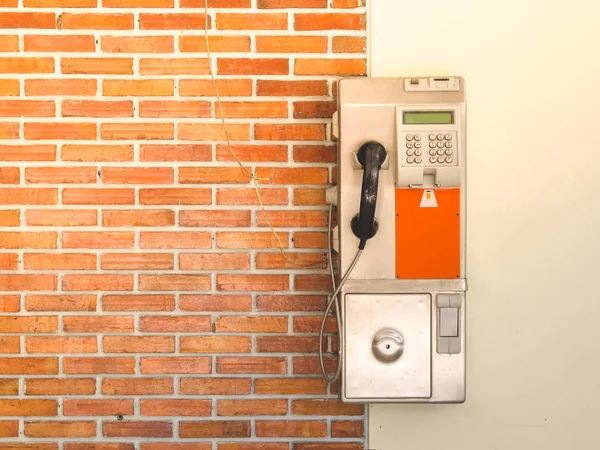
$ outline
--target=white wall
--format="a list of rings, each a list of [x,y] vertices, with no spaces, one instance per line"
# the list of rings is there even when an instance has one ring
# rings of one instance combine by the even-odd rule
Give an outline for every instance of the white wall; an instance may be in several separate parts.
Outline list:
[[[600,448],[600,301],[600,49],[600,3],[595,0],[505,0],[498,2],[479,0],[371,0],[372,76],[421,75],[462,75],[467,79],[468,141],[468,361],[467,402],[462,405],[408,405],[372,406],[370,419],[370,448],[388,450],[552,450]]]

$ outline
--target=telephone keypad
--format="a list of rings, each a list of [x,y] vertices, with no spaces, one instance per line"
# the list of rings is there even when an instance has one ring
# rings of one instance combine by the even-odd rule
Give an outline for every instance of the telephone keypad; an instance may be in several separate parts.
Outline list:
[[[422,152],[419,150],[415,150],[414,154],[417,156],[421,156]]]
[[[420,157],[416,157],[415,160],[416,163],[420,163],[422,162],[422,158]]]
[[[436,143],[434,142],[430,142],[429,145],[430,148],[436,148]]]
[[[411,156],[415,153],[414,152],[413,150],[407,150],[406,154],[408,155],[406,156]]]
[[[414,144],[414,148],[421,148],[421,143],[419,142],[415,142]]]
[[[407,142],[406,145],[406,147],[410,149],[411,147],[412,149],[414,144],[411,142]]]
[[[418,164],[423,163],[421,147],[421,140],[427,137],[429,141],[429,163],[434,164],[451,164],[454,160],[453,144],[454,138],[453,134],[449,133],[434,133],[422,135],[417,133],[405,134],[406,157],[406,163],[411,164]]]
[[[407,141],[412,141],[414,137],[414,136],[410,134],[409,133],[406,137]]]
[[[414,137],[415,142],[416,141],[420,141],[421,140],[421,136],[418,134],[417,133]]]

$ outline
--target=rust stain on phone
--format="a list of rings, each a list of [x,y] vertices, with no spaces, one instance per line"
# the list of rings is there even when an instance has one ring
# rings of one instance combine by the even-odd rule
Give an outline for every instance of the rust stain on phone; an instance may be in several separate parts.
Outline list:
[[[395,228],[396,264],[396,278],[405,279],[457,279],[460,275],[460,189],[435,189],[434,193],[437,201],[437,207],[421,207],[421,201],[424,194],[424,189],[396,189],[396,224]]]

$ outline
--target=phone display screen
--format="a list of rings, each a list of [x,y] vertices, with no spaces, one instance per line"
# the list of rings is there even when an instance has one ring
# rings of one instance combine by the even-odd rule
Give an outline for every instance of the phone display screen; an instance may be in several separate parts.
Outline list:
[[[454,124],[454,115],[453,111],[403,111],[403,124]]]

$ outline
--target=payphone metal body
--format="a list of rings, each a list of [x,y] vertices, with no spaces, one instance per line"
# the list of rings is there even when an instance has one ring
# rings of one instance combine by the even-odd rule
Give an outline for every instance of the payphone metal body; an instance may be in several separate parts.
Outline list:
[[[387,150],[387,158],[380,171],[376,207],[377,233],[367,243],[360,258],[340,292],[343,335],[341,353],[342,374],[340,394],[342,401],[365,403],[388,402],[463,402],[465,398],[465,377],[466,229],[466,120],[464,79],[457,77],[416,77],[412,78],[349,78],[340,80],[338,90],[338,114],[334,123],[338,140],[338,205],[339,271],[343,274],[348,270],[359,241],[350,226],[361,201],[362,170],[356,156],[357,149],[367,141],[377,141]]]

